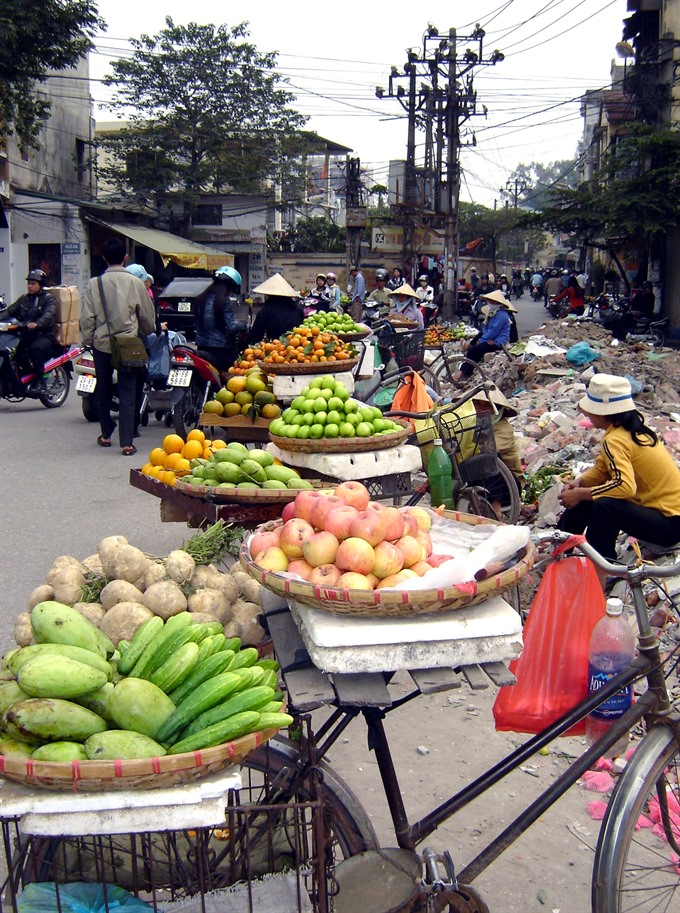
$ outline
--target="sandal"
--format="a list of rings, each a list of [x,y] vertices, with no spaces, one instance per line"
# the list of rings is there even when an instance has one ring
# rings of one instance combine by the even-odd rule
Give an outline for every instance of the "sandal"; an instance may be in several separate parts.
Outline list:
[[[134,456],[137,452],[137,448],[133,445],[129,445],[122,448],[122,454],[125,456]]]
[[[101,435],[97,437],[97,443],[99,447],[109,448],[113,445],[110,438],[105,438]]]

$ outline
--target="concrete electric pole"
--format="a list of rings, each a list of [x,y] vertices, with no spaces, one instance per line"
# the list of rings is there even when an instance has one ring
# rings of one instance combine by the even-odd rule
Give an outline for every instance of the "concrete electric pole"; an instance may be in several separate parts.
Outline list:
[[[470,35],[459,35],[452,27],[445,37],[430,23],[422,39],[422,47],[408,49],[403,72],[393,65],[387,92],[381,87],[376,88],[377,97],[396,97],[406,112],[408,123],[407,146],[403,193],[394,207],[403,228],[403,263],[410,260],[412,267],[418,255],[417,228],[428,228],[443,234],[445,261],[445,316],[449,318],[457,313],[457,263],[459,244],[460,149],[462,145],[475,144],[474,136],[463,143],[461,126],[476,113],[476,94],[473,90],[473,71],[476,67],[493,65],[503,60],[505,56],[495,49],[487,59],[483,55],[484,31],[478,24]],[[416,164],[416,130],[425,132],[423,165]],[[408,89],[399,83],[408,79]]]

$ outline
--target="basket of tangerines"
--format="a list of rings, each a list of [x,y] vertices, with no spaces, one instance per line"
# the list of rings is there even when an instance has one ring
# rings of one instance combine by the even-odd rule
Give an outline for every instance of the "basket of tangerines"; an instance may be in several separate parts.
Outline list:
[[[266,373],[289,375],[337,372],[350,370],[358,363],[358,356],[353,346],[332,333],[322,331],[319,327],[298,326],[277,340],[263,343],[260,347],[263,351],[261,362]]]

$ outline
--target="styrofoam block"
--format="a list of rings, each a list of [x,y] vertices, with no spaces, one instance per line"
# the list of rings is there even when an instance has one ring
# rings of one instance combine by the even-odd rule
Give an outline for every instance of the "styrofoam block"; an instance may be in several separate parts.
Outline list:
[[[421,470],[422,465],[420,448],[413,445],[402,445],[383,450],[343,454],[327,453],[317,453],[311,454],[279,449],[275,444],[269,443],[265,449],[287,465],[313,470],[327,476],[344,480],[358,480]]]
[[[299,395],[314,377],[319,375],[275,375],[272,390],[277,399],[282,400],[291,400]],[[352,372],[342,372],[337,374],[333,373],[329,366],[329,374],[332,374],[335,380],[343,382],[351,395],[354,391],[354,378]]]

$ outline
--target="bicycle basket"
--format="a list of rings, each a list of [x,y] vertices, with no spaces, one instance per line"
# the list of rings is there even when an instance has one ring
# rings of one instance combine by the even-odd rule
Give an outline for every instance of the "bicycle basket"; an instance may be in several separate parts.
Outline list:
[[[496,459],[497,451],[490,414],[479,415],[474,412],[469,415],[462,416],[453,411],[448,415],[443,416],[440,424],[442,439],[446,449],[456,458],[463,481],[469,484],[491,476],[496,472]]]
[[[425,330],[417,330],[401,333],[380,333],[378,337],[378,343],[383,360],[388,363],[390,352],[399,367],[409,367],[417,371],[423,367],[425,350],[424,346]]]

